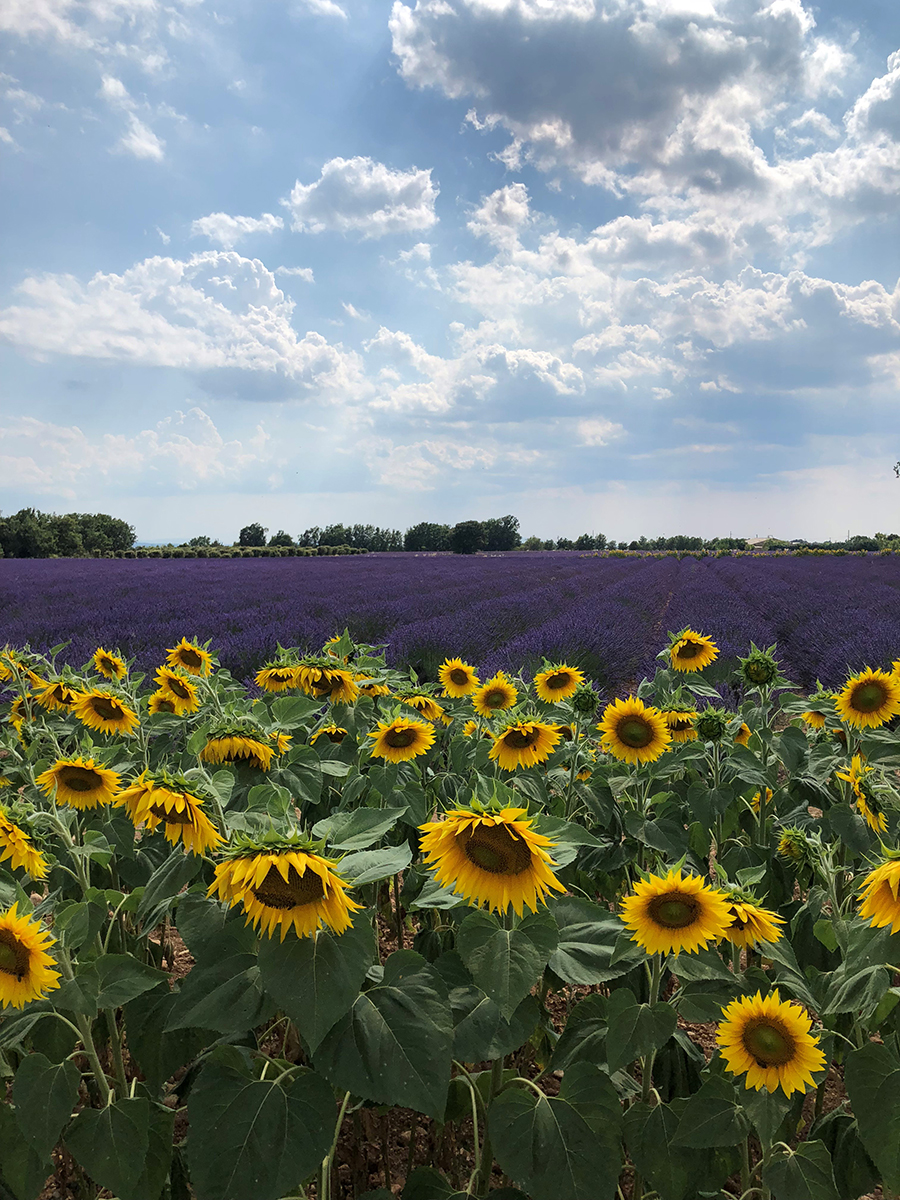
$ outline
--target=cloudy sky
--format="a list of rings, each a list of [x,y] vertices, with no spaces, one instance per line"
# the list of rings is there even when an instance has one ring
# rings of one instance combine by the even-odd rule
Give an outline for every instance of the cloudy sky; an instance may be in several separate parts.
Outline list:
[[[819,538],[900,528],[898,380],[900,373],[900,22],[893,1],[706,0],[312,0],[6,0],[0,7],[0,509],[103,510],[132,520],[145,541],[210,534],[229,541],[251,520],[295,533],[313,523],[368,521],[395,526],[517,513],[524,532],[549,537],[595,530],[617,538],[686,532]]]

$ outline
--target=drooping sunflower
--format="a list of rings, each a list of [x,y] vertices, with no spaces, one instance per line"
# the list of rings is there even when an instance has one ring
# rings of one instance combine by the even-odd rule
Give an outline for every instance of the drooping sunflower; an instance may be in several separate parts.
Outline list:
[[[857,754],[852,757],[851,766],[845,771],[835,771],[836,777],[850,783],[855,799],[856,807],[873,831],[880,834],[886,831],[888,823],[879,801],[866,778],[874,769],[865,765],[863,756]]]
[[[321,728],[311,735],[309,739],[310,745],[314,744],[321,737],[325,737],[329,741],[335,744],[340,744],[348,734],[347,730],[334,724],[330,724]]]
[[[900,930],[900,860],[890,859],[877,867],[865,877],[860,891],[861,901],[859,911],[860,916],[868,921],[871,926],[876,928],[890,926],[892,935]]]
[[[269,770],[276,749],[271,743],[264,740],[265,735],[262,731],[245,727],[236,727],[210,733],[206,744],[201,750],[199,756],[201,760],[216,763],[229,763],[245,765],[263,770]]]
[[[24,701],[22,697],[18,696],[13,701],[8,714],[9,721],[13,725],[20,740],[22,740],[22,729],[28,716]]]
[[[221,844],[223,839],[204,811],[204,799],[193,794],[188,789],[187,781],[145,771],[128,787],[118,794],[114,802],[115,806],[124,808],[136,827],[145,826],[152,831],[162,827],[166,840],[172,845],[181,840],[187,852],[201,855]]]
[[[293,739],[293,735],[280,731],[272,731],[269,735],[275,746],[275,750],[278,755],[283,754],[288,750]]]
[[[372,698],[390,695],[390,688],[386,685],[370,678],[364,675],[354,675],[354,681],[359,691],[363,694]]]
[[[752,732],[749,726],[746,722],[743,722],[734,738],[735,743],[745,747],[748,746]]]
[[[139,724],[137,714],[126,704],[113,693],[109,691],[92,689],[78,694],[72,710],[79,720],[89,728],[109,734],[120,734],[132,736]]]
[[[558,703],[570,698],[585,681],[584,673],[565,664],[557,664],[535,675],[534,680],[536,691],[539,698],[546,703]]]
[[[760,813],[762,801],[761,791],[757,791],[752,797],[750,803],[754,813],[758,815]],[[769,803],[772,799],[774,794],[772,788],[765,787],[765,801],[767,808]]]
[[[17,911],[18,905],[14,903],[11,908],[0,915],[0,1005],[21,1008],[30,1001],[40,999],[59,986],[59,973],[52,969],[55,964],[47,949],[55,943],[55,939],[42,928],[39,921],[24,914],[20,916]]]
[[[725,935],[732,918],[727,896],[705,884],[700,877],[689,875],[683,877],[680,871],[670,870],[665,877],[651,875],[635,884],[633,894],[622,901],[622,921],[632,932],[631,940],[642,946],[648,954],[680,952],[693,953]]]
[[[776,989],[764,998],[759,991],[754,997],[741,996],[723,1009],[724,1021],[720,1024],[716,1039],[727,1068],[733,1075],[746,1074],[745,1088],[773,1092],[780,1088],[789,1097],[796,1091],[805,1092],[814,1082],[813,1075],[825,1067],[825,1055],[819,1048],[819,1039],[810,1033],[812,1021],[799,1004],[781,1000]]]
[[[296,673],[297,685],[308,695],[334,703],[350,704],[354,702],[360,694],[351,672],[343,668],[331,666],[300,665]]]
[[[435,742],[435,733],[432,726],[421,721],[398,717],[389,722],[379,722],[375,729],[367,735],[375,741],[370,753],[371,757],[382,758],[390,762],[400,762],[407,761],[427,752]]]
[[[835,697],[835,706],[842,719],[851,725],[862,728],[874,728],[879,727],[900,711],[900,681],[896,676],[878,669],[866,669],[849,679],[842,690]]]
[[[106,651],[103,647],[98,647],[91,659],[97,672],[112,682],[117,682],[127,675],[127,667],[125,661],[119,656]]]
[[[211,672],[213,664],[212,655],[203,647],[182,637],[181,641],[175,646],[166,650],[168,665],[173,668],[183,670],[194,676],[208,676]]]
[[[551,890],[564,892],[565,888],[554,875],[549,851],[557,844],[533,830],[525,808],[504,808],[492,812],[462,808],[447,812],[444,819],[420,825],[423,858],[433,868],[440,885],[452,888],[474,905],[505,913],[510,905],[520,917],[525,906],[536,912]]]
[[[0,806],[0,862],[8,861],[12,870],[23,868],[32,879],[37,880],[45,878],[47,874],[47,865],[42,854],[33,844],[29,835],[9,818],[4,809]]]
[[[820,712],[812,710],[801,713],[801,720],[814,729],[819,730],[825,728],[826,722],[826,717]]]
[[[479,686],[480,681],[473,667],[458,658],[447,658],[438,669],[438,676],[444,690],[444,695],[450,698],[460,698],[471,693]]]
[[[698,739],[698,735],[693,725],[694,719],[699,715],[697,710],[691,708],[687,709],[674,708],[661,711],[670,731],[672,742],[683,743]]]
[[[562,738],[557,727],[543,722],[531,720],[511,722],[497,734],[489,754],[490,758],[497,761],[502,769],[512,771],[520,767],[530,767],[546,761]]]
[[[197,712],[200,706],[200,700],[197,685],[187,676],[167,666],[162,666],[156,671],[155,680],[159,690],[163,692],[173,700],[175,707],[175,714],[181,716]]]
[[[84,811],[112,803],[120,789],[120,776],[116,771],[95,763],[93,759],[80,757],[60,758],[53,765],[38,776],[36,781],[39,787],[51,798],[55,793],[56,804]]]
[[[802,830],[796,827],[785,827],[780,834],[777,851],[780,856],[797,864],[802,863],[807,856],[808,848],[806,835]]]
[[[732,920],[725,932],[725,937],[733,944],[743,949],[753,949],[760,943],[774,943],[782,937],[782,932],[777,926],[786,924],[784,920],[774,912],[761,907],[751,900],[738,893],[733,893],[727,898]]]
[[[618,759],[636,765],[655,761],[670,747],[672,737],[667,720],[659,710],[652,706],[647,706],[638,698],[630,696],[627,700],[618,699],[607,705],[601,721],[597,727],[601,734],[601,747]]]
[[[348,885],[336,870],[337,862],[326,858],[299,842],[284,840],[280,844],[239,842],[229,854],[229,858],[216,867],[215,878],[208,892],[229,905],[240,903],[247,916],[247,923],[258,927],[270,938],[280,926],[282,942],[292,927],[298,937],[314,937],[322,926],[340,935],[350,927],[353,912],[363,907],[345,894]]]
[[[297,667],[283,664],[274,664],[260,669],[255,676],[255,683],[267,692],[278,693],[296,686]]]
[[[490,718],[499,712],[515,705],[518,695],[517,690],[502,670],[475,690],[471,696],[473,707],[480,717]]]
[[[717,658],[719,652],[715,643],[709,637],[687,628],[673,636],[669,649],[672,668],[682,672],[693,672],[703,669]]]
[[[35,699],[38,705],[48,711],[57,711],[61,712],[72,711],[80,695],[77,690],[69,686],[61,678],[50,681],[41,681],[35,688]]]
[[[449,724],[451,719],[447,715],[443,707],[430,697],[424,694],[404,695],[397,694],[402,703],[413,708],[429,721],[435,722],[440,721],[445,724]]]
[[[177,710],[175,698],[169,693],[159,689],[148,698],[148,709],[151,714],[159,713],[176,714]]]

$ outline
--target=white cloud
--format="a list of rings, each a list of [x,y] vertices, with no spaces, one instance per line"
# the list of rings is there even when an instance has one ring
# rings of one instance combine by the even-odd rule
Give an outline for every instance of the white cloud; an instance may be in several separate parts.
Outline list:
[[[291,267],[279,266],[274,269],[274,275],[281,275],[287,277],[298,277],[311,284],[314,283],[314,276],[312,268],[304,267]]]
[[[259,233],[271,233],[284,227],[282,218],[269,213],[263,213],[259,219],[245,216],[232,216],[222,212],[217,212],[193,221],[191,229],[192,236],[204,236],[228,250],[232,249],[237,242],[248,236]]]
[[[348,14],[342,7],[333,0],[301,0],[302,7],[315,15],[336,17],[343,20],[348,20]]]
[[[578,422],[578,434],[580,442],[586,446],[594,446],[598,447],[608,445],[610,441],[621,435],[623,428],[620,424],[612,422],[604,418],[591,418]]]
[[[431,179],[431,171],[413,168],[408,171],[394,170],[367,157],[342,158],[337,157],[324,164],[317,182],[307,185],[296,182],[289,199],[283,202],[290,210],[294,230],[315,233],[329,231],[358,234],[365,238],[377,238],[389,234],[415,232],[431,228],[437,221],[434,207],[438,191]]]
[[[117,144],[124,150],[141,159],[150,159],[156,161],[163,161],[165,143],[151,129],[133,113],[128,115],[128,129]]]

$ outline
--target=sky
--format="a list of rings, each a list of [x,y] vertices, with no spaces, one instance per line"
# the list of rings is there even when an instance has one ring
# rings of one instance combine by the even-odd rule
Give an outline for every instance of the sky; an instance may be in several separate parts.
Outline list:
[[[819,539],[900,529],[900,485],[891,468],[900,455],[900,16],[892,0],[823,0],[356,0],[3,0],[0,20],[0,510],[105,511],[134,523],[139,540],[181,540],[202,534],[230,542],[251,521],[295,534],[314,524],[366,522],[395,527],[517,514],[524,536],[704,534]]]

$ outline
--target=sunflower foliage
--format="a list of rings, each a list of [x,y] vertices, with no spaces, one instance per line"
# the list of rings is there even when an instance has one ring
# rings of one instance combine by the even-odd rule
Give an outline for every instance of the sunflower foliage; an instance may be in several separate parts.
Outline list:
[[[315,651],[278,645],[251,681],[232,679],[209,644],[186,635],[146,677],[119,647],[102,646],[80,670],[17,646],[0,650],[0,1066],[0,1198],[37,1200],[53,1175],[53,1195],[93,1200],[101,1189],[120,1200],[436,1200],[696,1200],[854,1200],[876,1188],[900,1193],[900,735],[900,663],[871,666],[800,696],[780,672],[775,645],[726,663],[712,635],[682,628],[660,649],[658,670],[626,696],[605,696],[576,665],[545,661],[534,672],[488,671],[449,656],[433,681],[388,666],[384,647],[357,643],[346,630]]]

